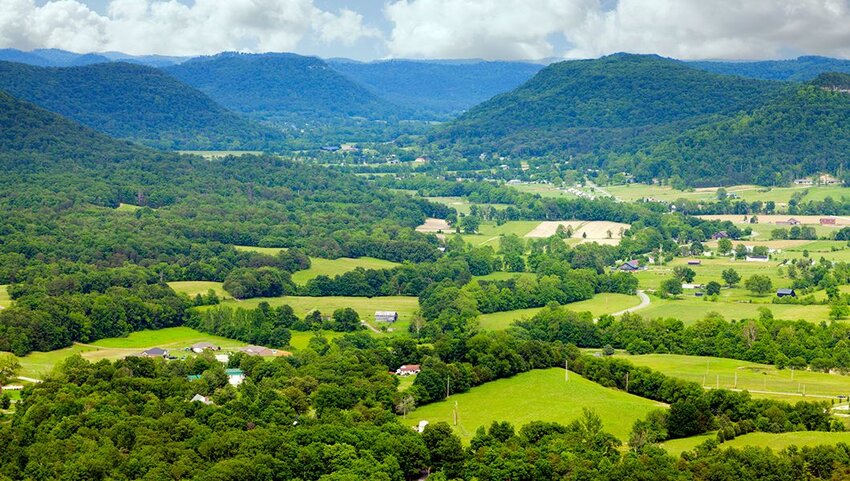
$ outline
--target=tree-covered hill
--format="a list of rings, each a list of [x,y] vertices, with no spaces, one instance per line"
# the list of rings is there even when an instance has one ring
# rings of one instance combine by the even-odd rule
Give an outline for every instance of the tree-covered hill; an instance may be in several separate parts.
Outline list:
[[[569,61],[552,64],[514,91],[498,96],[478,106],[434,134],[433,139],[443,145],[451,145],[468,154],[497,151],[502,154],[543,155],[549,154],[570,155],[649,144],[688,127],[708,122],[716,116],[754,108],[779,91],[781,87],[773,83],[712,74],[693,69],[680,62],[655,56],[618,54],[595,60]]]
[[[835,90],[839,91],[850,92],[850,74],[835,72],[829,72],[818,75],[818,77],[811,81],[811,84],[828,90]]]
[[[49,68],[0,61],[0,90],[72,119],[101,132],[161,148],[178,149],[240,149],[255,150],[282,143],[284,138],[282,133],[254,123],[222,107],[200,92],[153,68],[125,63],[104,63],[79,67]]]
[[[687,63],[692,67],[717,73],[735,75],[752,78],[771,80],[807,81],[815,78],[822,73],[829,72],[839,72],[850,73],[850,60],[838,59],[815,56],[803,56],[795,59],[745,62],[700,61]]]
[[[337,118],[361,117],[372,119],[405,118],[404,110],[383,99],[331,68],[321,59],[285,53],[255,54],[224,53],[209,57],[199,57],[164,70],[172,76],[200,90],[228,108],[259,118],[300,123],[306,120],[325,120]]]
[[[526,81],[545,66],[539,64],[516,62],[487,62],[483,61],[465,62],[391,60],[365,63],[338,60],[328,62],[331,67],[356,81],[369,87],[378,95],[395,103],[414,109],[420,118],[444,119],[463,111],[498,94],[510,91]]]

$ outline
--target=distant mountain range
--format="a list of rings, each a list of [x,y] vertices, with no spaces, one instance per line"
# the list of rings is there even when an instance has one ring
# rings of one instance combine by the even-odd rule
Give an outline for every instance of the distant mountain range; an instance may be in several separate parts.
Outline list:
[[[179,63],[185,61],[189,57],[181,57],[154,55],[135,56],[118,52],[109,52],[81,54],[59,49],[38,49],[30,51],[23,51],[16,49],[0,49],[0,61],[18,62],[36,66],[46,66],[59,67],[78,66],[115,61],[119,61],[157,67],[162,67]]]
[[[437,119],[449,118],[500,93],[510,91],[529,79],[545,66],[540,64],[516,62],[456,61],[425,61],[393,60],[364,63],[344,60],[331,60],[327,63],[334,69],[369,88],[376,94],[399,105],[403,105],[412,109],[422,118]]]
[[[814,56],[803,56],[796,59],[747,62],[734,62],[712,61],[688,62],[690,66],[700,69],[717,73],[769,80],[809,81],[823,73],[834,72],[850,73],[850,60],[845,60]]]
[[[767,185],[787,181],[793,176],[825,170],[835,172],[850,162],[850,96],[811,86],[717,74],[693,68],[689,63],[653,56],[618,54],[595,60],[570,61],[550,65],[521,87],[476,106],[466,114],[436,130],[430,137],[435,146],[452,149],[470,157],[493,151],[504,155],[550,157],[558,161],[572,160],[573,168],[604,168],[631,172],[641,180],[679,176],[692,186],[755,182]]]
[[[123,138],[162,148],[173,149],[259,149],[284,142],[284,135],[280,132],[253,122],[225,109],[200,92],[155,68],[118,62],[64,68],[31,66],[18,63],[0,62],[0,89],[13,96],[33,103],[115,137]]]

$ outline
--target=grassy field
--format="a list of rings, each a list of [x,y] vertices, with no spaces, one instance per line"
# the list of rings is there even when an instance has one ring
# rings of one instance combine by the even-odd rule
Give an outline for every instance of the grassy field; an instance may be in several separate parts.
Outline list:
[[[0,307],[9,307],[12,302],[9,294],[7,290],[7,285],[0,285]]]
[[[255,308],[261,302],[267,302],[272,306],[290,305],[297,316],[302,317],[312,310],[317,310],[326,315],[331,315],[335,309],[350,307],[357,311],[362,319],[379,328],[374,319],[374,311],[397,311],[400,320],[391,326],[395,332],[405,332],[414,312],[419,309],[418,298],[403,296],[379,297],[370,298],[362,297],[319,297],[283,296],[274,298],[257,298],[241,301],[229,300],[221,303],[232,307]]]
[[[183,293],[187,294],[191,299],[198,294],[206,295],[209,289],[213,289],[219,297],[221,299],[226,299],[230,297],[222,287],[222,282],[195,281],[177,281],[173,282],[169,282],[168,285],[177,292]]]
[[[741,448],[749,446],[753,446],[762,448],[767,447],[773,450],[778,451],[793,446],[802,447],[806,446],[810,447],[820,445],[834,445],[840,443],[850,443],[850,432],[813,432],[803,431],[801,432],[775,433],[756,432],[743,435],[721,444],[721,448]],[[661,445],[669,454],[677,456],[683,452],[692,450],[707,440],[717,438],[715,433],[667,441]]]
[[[603,293],[595,296],[591,299],[565,305],[568,309],[579,312],[589,311],[596,317],[605,314],[617,312],[638,305],[641,301],[635,296],[620,294]],[[479,325],[482,329],[491,330],[500,330],[509,327],[514,321],[531,317],[543,308],[531,308],[480,315],[479,320]]]
[[[786,204],[795,193],[803,193],[803,201],[821,201],[828,197],[838,200],[844,197],[850,197],[850,188],[838,186],[803,186],[781,187],[763,187],[751,185],[740,185],[725,188],[728,194],[734,194],[748,202],[760,201],[765,202],[772,201],[782,206]],[[603,187],[603,189],[620,199],[626,201],[631,201],[650,197],[660,201],[672,202],[681,199],[696,201],[703,200],[717,200],[717,188],[701,188],[690,191],[683,191],[674,189],[668,186],[638,184]]]
[[[114,210],[121,212],[134,212],[140,209],[141,207],[134,205],[130,204],[120,203],[118,207]]]
[[[307,332],[291,331],[292,337],[290,341],[290,346],[296,349],[307,349],[310,339],[316,334],[313,332]],[[342,336],[342,333],[331,331],[322,331],[321,333],[329,342],[334,339]]]
[[[239,251],[256,252],[273,256],[282,250],[286,250],[286,248],[272,247],[243,246],[235,245],[234,248]]]
[[[717,302],[710,302],[701,298],[693,297],[693,293],[687,294],[687,290],[682,298],[673,300],[651,296],[651,305],[636,312],[645,318],[673,318],[680,319],[687,325],[691,324],[704,318],[707,313],[716,312],[722,315],[727,320],[736,319],[757,318],[761,307],[769,309],[776,318],[788,320],[804,320],[812,322],[828,321],[829,305],[810,305],[770,304],[770,297],[765,297],[751,303],[718,300]]]
[[[574,194],[557,188],[551,184],[517,184],[508,186],[522,192],[536,194],[540,195],[541,197],[556,198],[577,198]]]
[[[804,371],[779,370],[773,366],[722,358],[664,354],[650,354],[633,356],[623,355],[624,358],[639,366],[645,366],[671,376],[703,384],[707,387],[736,388],[750,390],[753,397],[781,398],[791,401],[802,400],[803,385],[808,399],[816,400],[825,399],[813,396],[826,396],[835,397],[840,394],[846,395],[850,394],[850,376]]]
[[[401,265],[397,263],[385,260],[366,257],[361,258],[341,258],[332,260],[317,258],[311,258],[311,267],[306,270],[295,272],[292,276],[292,280],[297,284],[304,284],[308,281],[320,275],[324,275],[333,277],[355,269],[359,267],[366,269],[389,269]]]
[[[177,151],[182,154],[197,155],[210,159],[218,158],[228,156],[256,155],[262,155],[263,151],[245,151],[227,150],[221,151],[199,150],[182,150],[184,151]]]
[[[463,234],[462,236],[465,241],[475,246],[489,245],[495,249],[499,248],[499,237],[508,234],[514,234],[522,238],[540,224],[540,221],[509,221],[501,225],[497,225],[493,222],[484,222],[480,225],[479,232],[475,234]]]
[[[466,214],[470,214],[472,205],[489,206],[498,209],[503,209],[509,205],[507,204],[483,204],[471,202],[466,198],[462,197],[424,197],[428,200],[436,203],[440,203],[455,209],[459,213]],[[414,196],[416,191],[407,191],[413,193]]]
[[[488,426],[494,421],[509,421],[518,429],[523,425],[536,420],[567,424],[581,417],[583,408],[590,408],[596,411],[604,423],[604,429],[622,439],[626,439],[635,420],[644,418],[648,412],[663,407],[658,403],[620,391],[605,388],[570,372],[569,381],[565,382],[563,369],[554,368],[528,372],[475,387],[466,393],[453,395],[447,400],[421,407],[407,415],[406,424],[414,425],[423,419],[433,423],[447,421],[463,439],[468,442],[479,426]],[[456,404],[458,409],[459,423],[454,427],[453,412]]]

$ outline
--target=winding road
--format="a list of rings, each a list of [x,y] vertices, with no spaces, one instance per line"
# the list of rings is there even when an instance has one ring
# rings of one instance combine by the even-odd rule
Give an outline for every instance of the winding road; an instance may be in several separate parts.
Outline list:
[[[613,316],[619,316],[623,314],[633,312],[644,308],[650,305],[650,299],[648,295],[642,290],[637,290],[636,293],[641,301],[639,305],[622,310],[611,314]]]

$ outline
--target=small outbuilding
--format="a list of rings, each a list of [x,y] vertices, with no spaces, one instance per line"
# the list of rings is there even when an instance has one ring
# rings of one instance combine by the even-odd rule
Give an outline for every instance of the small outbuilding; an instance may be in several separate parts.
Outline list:
[[[219,351],[220,347],[208,342],[198,342],[189,347],[190,350],[196,353],[201,353],[207,350],[214,351]]]
[[[621,264],[618,268],[618,270],[626,272],[632,272],[640,270],[640,262],[637,260],[631,260]]]
[[[836,218],[821,218],[819,219],[820,225],[828,225],[832,226],[836,225]]]
[[[693,260],[688,260],[687,263],[689,265],[701,265],[701,261],[700,260],[692,259]]]
[[[796,297],[796,292],[792,289],[785,288],[781,289],[778,289],[776,295],[781,298],[784,297]]]
[[[137,356],[148,358],[168,358],[168,351],[161,348],[155,347],[142,352]]]
[[[393,311],[375,311],[375,321],[380,322],[387,322],[392,323],[398,321],[398,316],[397,312]]]

